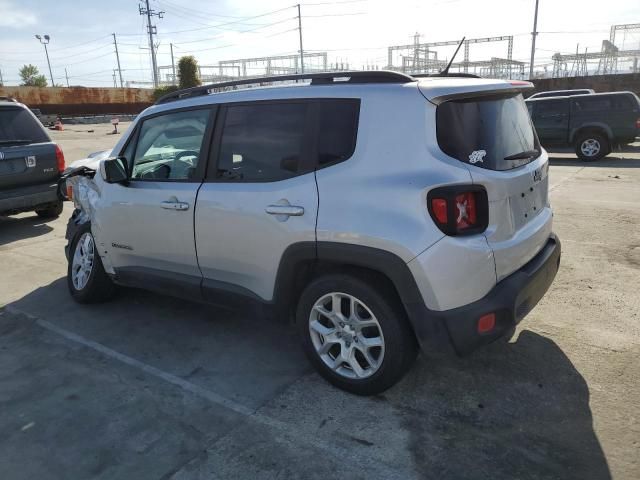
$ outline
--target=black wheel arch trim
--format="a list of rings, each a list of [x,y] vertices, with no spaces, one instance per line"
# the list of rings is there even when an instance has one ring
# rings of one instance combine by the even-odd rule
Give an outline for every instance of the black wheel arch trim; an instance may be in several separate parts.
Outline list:
[[[429,311],[425,304],[416,282],[407,264],[398,256],[390,252],[372,247],[337,242],[319,241],[317,242],[301,242],[289,246],[282,255],[275,283],[273,301],[279,308],[288,309],[295,299],[296,281],[300,266],[307,265],[314,269],[317,265],[334,264],[341,267],[360,267],[375,271],[385,276],[392,283],[405,310],[408,318],[423,349],[433,352],[452,353],[453,349],[446,327],[437,316],[425,315]]]

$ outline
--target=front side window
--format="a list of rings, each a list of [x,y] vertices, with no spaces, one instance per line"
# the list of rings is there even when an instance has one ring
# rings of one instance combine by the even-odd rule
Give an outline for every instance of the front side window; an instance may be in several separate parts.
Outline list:
[[[199,162],[205,162],[201,157],[200,153],[210,114],[208,109],[194,110],[170,113],[154,117],[143,121],[133,157],[132,172],[131,179],[162,181],[167,180],[190,180],[195,176]]]
[[[278,181],[296,176],[303,165],[304,137],[308,103],[256,103],[249,105],[234,105],[226,108],[218,161],[217,178],[222,180],[252,182]]]

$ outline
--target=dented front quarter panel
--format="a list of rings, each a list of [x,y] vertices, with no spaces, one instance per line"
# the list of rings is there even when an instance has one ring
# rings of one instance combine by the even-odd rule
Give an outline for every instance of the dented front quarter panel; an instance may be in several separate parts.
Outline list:
[[[102,261],[105,271],[109,274],[115,274],[106,246],[103,241],[104,237],[96,211],[99,207],[102,197],[100,182],[95,180],[96,171],[88,169],[80,169],[77,171],[71,172],[66,179],[66,186],[71,187],[73,194],[73,201],[75,209],[68,223],[65,238],[69,241],[64,251],[69,259],[69,250],[71,245],[81,226],[89,222],[91,223],[91,231],[94,237],[95,244]]]

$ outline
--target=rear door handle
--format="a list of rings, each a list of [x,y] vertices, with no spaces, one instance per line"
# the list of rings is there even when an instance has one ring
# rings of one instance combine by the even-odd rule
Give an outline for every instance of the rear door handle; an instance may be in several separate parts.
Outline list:
[[[265,208],[266,213],[272,215],[295,216],[302,216],[304,213],[304,208],[300,206],[288,205],[270,205]]]
[[[185,202],[171,201],[165,201],[161,202],[161,207],[165,209],[181,211],[184,211],[189,209],[189,204]]]

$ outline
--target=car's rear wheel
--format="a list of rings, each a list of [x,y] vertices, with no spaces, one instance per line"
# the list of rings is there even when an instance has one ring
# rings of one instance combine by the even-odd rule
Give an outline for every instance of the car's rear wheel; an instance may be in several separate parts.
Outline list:
[[[587,132],[589,133],[580,134],[576,141],[576,153],[579,158],[584,161],[596,161],[606,156],[610,151],[610,146],[606,137],[601,134],[593,132]]]
[[[36,212],[37,215],[42,218],[55,218],[61,215],[63,210],[63,201],[58,201],[57,203],[44,209],[37,209]]]
[[[100,258],[89,223],[82,226],[74,238],[70,248],[67,278],[68,287],[73,299],[80,303],[95,303],[108,300],[114,295],[116,287],[106,273]]]
[[[322,376],[337,387],[359,395],[371,395],[384,391],[396,383],[407,371],[413,362],[417,352],[417,344],[402,308],[394,298],[383,294],[381,290],[353,276],[338,274],[320,277],[308,285],[301,295],[296,314],[298,329],[304,349],[311,362]]]

